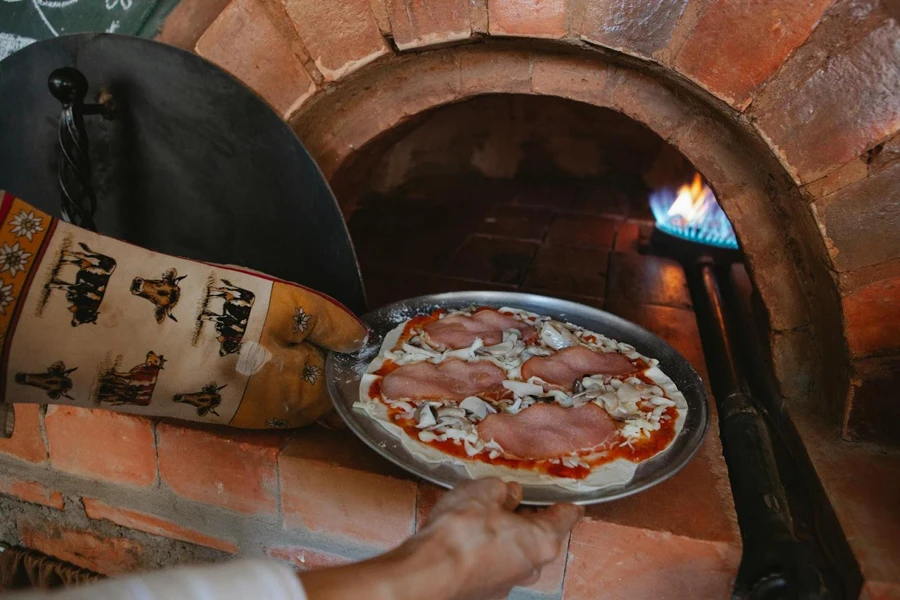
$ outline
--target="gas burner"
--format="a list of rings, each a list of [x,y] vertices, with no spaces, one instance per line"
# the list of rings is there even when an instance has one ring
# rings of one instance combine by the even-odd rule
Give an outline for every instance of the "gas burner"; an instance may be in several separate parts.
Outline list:
[[[737,250],[739,246],[730,222],[718,203],[713,192],[704,182],[700,174],[696,172],[691,184],[685,184],[676,190],[669,188],[664,188],[652,193],[650,199],[650,206],[656,220],[657,228],[666,233],[693,242],[724,249]]]

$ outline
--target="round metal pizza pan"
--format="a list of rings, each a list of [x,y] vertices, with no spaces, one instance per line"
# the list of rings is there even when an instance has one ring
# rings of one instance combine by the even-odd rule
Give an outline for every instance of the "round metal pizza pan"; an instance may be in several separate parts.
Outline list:
[[[376,356],[387,333],[403,322],[417,315],[429,314],[438,307],[453,310],[474,306],[514,307],[576,324],[634,346],[642,354],[660,360],[659,366],[674,382],[686,398],[688,409],[684,426],[667,451],[640,464],[630,483],[588,492],[577,492],[554,486],[524,486],[523,504],[546,505],[562,502],[593,504],[620,499],[643,491],[673,476],[689,462],[700,448],[709,426],[710,415],[707,396],[702,380],[684,357],[664,341],[641,327],[604,311],[573,302],[538,295],[510,292],[467,291],[416,297],[384,306],[361,317],[370,329],[370,337],[365,348],[354,354],[329,354],[326,364],[328,388],[337,410],[351,430],[377,453],[411,473],[440,486],[451,488],[470,477],[462,466],[449,463],[434,464],[421,460],[407,451],[400,441],[363,412],[351,408],[358,399],[360,380],[368,365]]]

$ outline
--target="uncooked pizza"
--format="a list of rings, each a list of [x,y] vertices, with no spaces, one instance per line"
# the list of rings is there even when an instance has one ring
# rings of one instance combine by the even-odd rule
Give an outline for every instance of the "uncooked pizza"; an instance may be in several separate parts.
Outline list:
[[[453,311],[440,310],[405,321],[386,336],[378,356],[369,365],[361,381],[359,401],[353,406],[364,411],[401,440],[407,450],[427,463],[448,462],[463,465],[472,477],[495,476],[529,485],[555,485],[581,492],[630,482],[639,463],[668,450],[683,425],[687,410],[686,400],[668,376],[658,367],[658,360],[638,353],[635,348],[578,326],[514,308],[481,308]]]

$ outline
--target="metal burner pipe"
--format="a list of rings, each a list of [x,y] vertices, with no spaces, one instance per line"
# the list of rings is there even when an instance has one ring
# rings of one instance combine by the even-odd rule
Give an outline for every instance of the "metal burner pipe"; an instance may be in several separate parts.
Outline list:
[[[786,495],[776,464],[775,454],[769,432],[739,366],[729,334],[727,310],[721,295],[712,259],[705,257],[696,261],[691,286],[712,387],[718,410],[720,434],[745,548],[733,598],[761,599],[814,597],[802,591],[806,587],[796,579],[806,580],[804,560],[799,554]]]

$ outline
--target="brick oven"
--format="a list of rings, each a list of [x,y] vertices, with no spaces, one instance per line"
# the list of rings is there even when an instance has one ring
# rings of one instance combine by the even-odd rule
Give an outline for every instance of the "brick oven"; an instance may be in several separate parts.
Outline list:
[[[159,39],[194,51],[229,71],[259,93],[290,123],[333,187],[354,238],[372,306],[422,293],[467,289],[524,290],[569,298],[625,316],[668,340],[708,379],[688,268],[648,243],[653,226],[649,193],[702,175],[733,225],[743,259],[730,274],[748,309],[772,386],[764,406],[775,426],[777,464],[788,493],[815,500],[814,514],[796,515],[798,537],[825,535],[823,564],[834,565],[833,597],[891,598],[900,593],[900,442],[894,422],[900,415],[900,138],[900,12],[887,0],[736,3],[719,0],[630,1],[542,0],[182,0],[163,26]],[[316,428],[298,432],[250,433],[71,408],[17,406],[13,439],[0,441],[0,506],[13,518],[0,522],[0,537],[107,575],[238,554],[269,555],[307,568],[359,559],[395,545],[419,527],[441,491],[395,470],[345,432]],[[678,476],[633,498],[591,508],[572,536],[566,554],[519,598],[729,597],[745,550],[716,418],[699,456]]]

